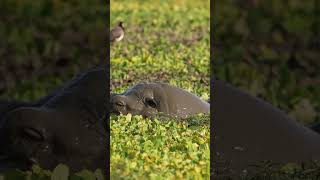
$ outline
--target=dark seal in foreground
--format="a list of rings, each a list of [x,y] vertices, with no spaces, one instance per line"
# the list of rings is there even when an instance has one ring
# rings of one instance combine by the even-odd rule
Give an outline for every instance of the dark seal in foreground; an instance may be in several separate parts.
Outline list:
[[[1,101],[0,104],[1,121],[0,132],[0,163],[1,169],[13,168],[26,169],[30,168],[32,164],[36,163],[45,169],[52,169],[60,163],[67,164],[72,172],[84,169],[94,170],[98,168],[104,169],[107,156],[107,135],[105,118],[107,98],[106,97],[107,92],[106,87],[106,71],[102,69],[95,69],[79,75],[62,87],[47,96],[42,98],[35,102]]]
[[[115,94],[111,95],[111,112],[118,114],[126,114],[130,113],[134,115],[141,115],[145,117],[149,117],[154,115],[160,112],[171,116],[184,117],[195,114],[200,113],[210,113],[210,104],[202,100],[198,97],[185,90],[163,83],[141,83],[120,94]]]
[[[241,91],[221,81],[214,81],[214,96],[212,99],[214,132],[215,138],[212,140],[213,146],[215,168],[219,171],[222,169],[227,168],[229,172],[237,177],[242,172],[248,172],[249,166],[254,165],[259,161],[290,162],[296,162],[316,160],[320,160],[320,136],[318,133],[290,118],[284,113],[270,104]]]

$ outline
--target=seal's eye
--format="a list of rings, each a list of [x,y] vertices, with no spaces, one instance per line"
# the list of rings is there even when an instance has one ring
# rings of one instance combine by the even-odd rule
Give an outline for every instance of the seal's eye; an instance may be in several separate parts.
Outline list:
[[[122,101],[117,101],[115,104],[120,107],[126,106],[126,103]]]
[[[25,128],[24,127],[22,131],[24,135],[32,139],[39,141],[44,140],[44,138],[41,132],[36,129],[28,127]]]
[[[157,106],[157,105],[156,101],[152,98],[146,98],[145,101],[145,103],[149,106],[153,108],[156,108]]]

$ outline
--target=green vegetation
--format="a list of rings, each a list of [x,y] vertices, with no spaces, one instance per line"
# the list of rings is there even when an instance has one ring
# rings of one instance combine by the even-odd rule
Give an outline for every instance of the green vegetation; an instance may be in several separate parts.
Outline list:
[[[105,60],[106,42],[107,37],[106,26],[106,4],[97,0],[92,1],[86,0],[78,2],[73,0],[69,1],[58,0],[54,1],[49,0],[36,2],[31,0],[19,1],[4,0],[0,2],[0,36],[1,40],[0,45],[0,73],[1,77],[0,90],[0,97],[15,98],[22,100],[28,100],[35,99],[46,94],[50,90],[68,80],[74,75],[85,69],[96,66]]]
[[[133,116],[132,118],[130,114],[126,116],[112,117],[111,125],[112,129],[111,134],[111,148],[112,152],[111,161],[111,179],[123,178],[134,179],[209,179],[209,165],[210,157],[209,140],[210,132],[208,127],[209,117],[193,117],[199,122],[201,118],[205,120],[206,124],[201,126],[198,122],[192,125],[190,122],[177,122],[172,119],[166,121],[145,119],[140,116]]]
[[[225,80],[248,91],[253,95],[262,97],[276,106],[289,113],[299,121],[305,123],[320,121],[320,111],[315,111],[320,109],[320,75],[319,71],[320,65],[318,62],[320,57],[319,49],[320,29],[319,16],[320,18],[320,6],[317,6],[316,0],[311,0],[307,2],[303,2],[298,0],[282,1],[275,0],[265,1],[254,1],[248,0],[244,2],[235,0],[218,1],[215,7],[218,7],[213,19],[215,26],[213,30],[215,35],[214,48],[215,51],[214,58],[215,77]]]
[[[112,92],[122,92],[128,88],[142,81],[153,82],[165,82],[185,89],[199,96],[205,100],[209,100],[209,84],[210,80],[209,67],[210,46],[209,21],[210,15],[209,0],[191,1],[184,0],[172,1],[149,0],[145,1],[116,1],[112,0],[110,9],[111,21],[111,27],[116,26],[119,21],[123,21],[126,29],[125,38],[120,42],[111,45],[111,84]],[[164,120],[156,120],[144,119],[139,116],[111,116],[111,177],[115,179],[209,179],[209,117],[194,117],[190,120],[182,121],[176,119]]]
[[[247,91],[253,95],[261,97],[276,106],[283,110],[300,122],[307,124],[320,121],[320,75],[319,70],[320,66],[319,62],[320,56],[319,50],[320,44],[320,7],[317,0],[304,1],[294,0],[287,1],[271,0],[267,1],[257,0],[237,1],[239,0],[227,0],[223,1],[216,1],[213,20],[214,22],[214,27],[213,31],[215,40],[214,43],[214,72],[216,77],[226,81]],[[287,166],[270,163],[260,166],[256,169],[256,173],[250,174],[243,179],[319,179],[319,163],[308,162],[310,163],[289,166],[292,168],[281,168],[281,166]]]
[[[83,170],[79,172],[72,174],[70,174],[69,169],[66,165],[60,164],[51,172],[51,171],[41,169],[38,165],[34,165],[30,171],[26,171],[14,170],[8,171],[2,174],[0,174],[0,179],[4,177],[4,180],[19,180],[23,179],[38,180],[45,180],[49,179],[58,180],[62,179],[79,180],[104,180],[104,176],[101,170],[99,169],[98,169],[94,172],[89,171],[87,170]]]

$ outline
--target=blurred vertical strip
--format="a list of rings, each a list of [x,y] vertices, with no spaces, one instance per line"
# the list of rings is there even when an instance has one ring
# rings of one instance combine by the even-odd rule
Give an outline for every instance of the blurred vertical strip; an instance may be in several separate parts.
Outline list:
[[[316,0],[315,2],[314,0],[315,7],[314,9],[315,13],[315,17],[316,21],[314,24],[314,29],[316,32],[315,31],[316,36],[315,39],[317,39],[316,42],[316,46],[319,50],[320,48],[320,1]]]
[[[110,0],[107,0],[107,22],[106,20],[107,25],[106,29],[108,32],[107,38],[106,40],[107,44],[106,63],[106,69],[107,75],[106,73],[107,87],[107,91],[112,91],[110,89],[110,39],[109,33],[110,25]],[[110,103],[109,105],[110,92],[109,93],[105,93],[107,94],[107,99],[106,97],[107,102],[106,118],[107,131],[109,135],[108,137],[107,135],[107,153],[109,156],[107,156],[106,169],[106,175],[108,180],[110,176],[110,127],[109,115]]]
[[[250,93],[251,95],[262,98],[276,107],[283,110],[301,123],[306,124],[311,122],[318,123],[320,119],[319,103],[320,83],[319,59],[320,41],[320,0],[306,1],[279,1],[275,0],[269,1],[254,0],[240,1],[236,0],[218,1],[215,3],[211,0],[211,99],[211,117],[216,118],[216,107],[213,103],[217,99],[214,86],[214,78],[225,81]],[[211,174],[214,174],[215,178],[220,177],[224,170],[227,172],[231,169],[226,167],[228,164],[223,165],[216,155],[218,148],[213,137],[215,137],[217,132],[217,121],[212,119],[211,128]],[[224,118],[222,123],[226,124]],[[271,177],[271,173],[266,176]]]
[[[214,136],[214,116],[212,103],[214,98],[214,55],[213,57],[214,51],[214,32],[213,34],[214,22],[214,0],[210,0],[210,105],[211,103],[210,110],[210,179],[214,179],[213,175],[214,173],[214,149],[213,151],[214,144],[214,140],[213,142]]]

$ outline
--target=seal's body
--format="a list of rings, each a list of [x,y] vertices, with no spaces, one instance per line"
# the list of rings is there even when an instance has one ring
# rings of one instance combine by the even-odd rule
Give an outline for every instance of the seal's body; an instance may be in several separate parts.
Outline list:
[[[257,161],[272,160],[278,162],[307,161],[315,159],[320,160],[320,135],[317,133],[290,118],[283,112],[269,104],[220,81],[214,81],[214,95],[212,99],[213,112],[214,136],[213,142],[215,162],[226,161],[225,165],[229,163],[229,169],[240,171],[247,169],[249,164],[257,163]]]
[[[102,69],[95,69],[79,75],[63,86],[47,96],[42,98],[37,101],[29,103],[15,102],[8,102],[8,106],[5,106],[5,101],[3,101],[2,122],[0,129],[1,147],[0,153],[2,158],[0,161],[1,166],[9,165],[9,168],[19,168],[24,169],[30,168],[33,163],[38,163],[41,167],[51,169],[60,163],[67,164],[72,171],[77,171],[85,168],[90,169],[104,168],[107,156],[106,153],[107,137],[105,117],[106,110],[106,97],[107,93],[106,86],[106,71]]]
[[[198,97],[182,89],[163,83],[141,83],[121,94],[113,94],[111,97],[111,112],[119,114],[125,114],[130,113],[134,115],[142,115],[145,117],[149,117],[155,114],[160,112],[168,115],[182,117],[199,113],[210,113],[210,104],[202,100]]]

